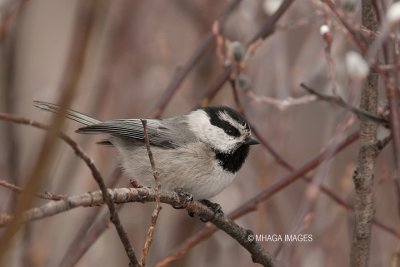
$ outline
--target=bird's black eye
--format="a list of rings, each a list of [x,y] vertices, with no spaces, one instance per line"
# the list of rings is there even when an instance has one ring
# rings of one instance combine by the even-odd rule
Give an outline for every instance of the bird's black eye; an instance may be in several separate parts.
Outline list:
[[[229,125],[230,126],[228,126],[224,129],[225,133],[226,133],[231,136],[238,137],[240,136],[240,132],[234,127]]]

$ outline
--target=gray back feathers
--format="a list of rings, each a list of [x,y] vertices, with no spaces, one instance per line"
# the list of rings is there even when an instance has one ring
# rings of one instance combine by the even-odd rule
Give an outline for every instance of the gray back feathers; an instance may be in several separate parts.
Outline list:
[[[88,134],[108,134],[114,137],[121,138],[127,141],[138,142],[143,143],[144,137],[143,125],[140,119],[122,119],[106,121],[101,121],[90,117],[82,113],[71,110],[66,110],[66,117],[87,126],[78,129],[76,132]],[[161,120],[147,119],[147,130],[150,144],[165,148],[174,148],[182,146],[190,142],[195,142],[196,138],[193,133],[189,130],[184,116]],[[38,108],[56,113],[59,112],[60,107],[58,105],[40,101],[35,101],[34,104]]]

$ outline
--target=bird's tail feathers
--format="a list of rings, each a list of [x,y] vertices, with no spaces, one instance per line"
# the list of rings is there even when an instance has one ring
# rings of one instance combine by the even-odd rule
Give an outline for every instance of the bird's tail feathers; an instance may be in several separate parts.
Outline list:
[[[65,116],[70,119],[87,126],[100,123],[103,121],[101,121],[93,118],[79,112],[73,110],[67,109],[66,112]],[[34,106],[43,110],[49,111],[54,113],[58,113],[60,109],[60,106],[58,105],[42,101],[34,101]]]

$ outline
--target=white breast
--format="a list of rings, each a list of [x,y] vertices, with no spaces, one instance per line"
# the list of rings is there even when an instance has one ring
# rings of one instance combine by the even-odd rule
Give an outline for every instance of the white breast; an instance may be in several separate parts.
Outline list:
[[[152,147],[152,151],[154,158],[156,167],[160,174],[161,189],[171,191],[180,188],[192,194],[195,199],[208,199],[218,194],[232,182],[234,178],[234,174],[224,171],[215,158],[214,152],[202,142],[196,142],[181,148],[175,149],[164,149],[157,147]],[[112,141],[120,153],[121,162],[124,169],[130,177],[137,180],[142,186],[154,187],[155,184],[148,157],[147,152],[144,146],[127,146],[117,139]]]

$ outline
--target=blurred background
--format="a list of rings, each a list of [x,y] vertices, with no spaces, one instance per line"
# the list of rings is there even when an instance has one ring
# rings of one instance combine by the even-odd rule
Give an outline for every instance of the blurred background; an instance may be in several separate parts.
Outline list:
[[[221,61],[221,51],[229,51],[234,40],[246,46],[280,4],[281,0],[207,0],[131,1],[27,0],[13,1],[1,0],[0,7],[2,23],[0,27],[1,60],[0,110],[49,124],[52,115],[34,108],[31,102],[38,100],[58,103],[72,71],[80,71],[71,108],[101,119],[167,117],[186,113],[201,105],[227,105],[243,111],[256,131],[294,168],[300,167],[326,148],[358,129],[359,122],[347,112],[331,104],[310,100],[306,91],[298,85],[303,82],[320,92],[332,94],[333,89],[357,106],[359,101],[357,87],[352,87],[345,63],[346,54],[356,49],[340,23],[317,1],[296,0],[278,21],[275,32],[265,40],[257,43],[253,54],[249,54],[239,63],[244,85],[237,89],[238,105],[230,83],[226,81],[211,100],[204,101],[203,97],[229,64],[235,64],[229,56]],[[263,246],[274,255],[279,263],[286,266],[343,266],[349,263],[353,214],[319,191],[313,193],[305,181],[299,180],[260,204],[256,210],[237,220],[238,224],[258,234],[312,234],[312,242],[262,242]],[[76,209],[26,225],[17,234],[7,255],[6,266],[127,266],[128,260],[113,225],[105,229],[76,263],[67,263],[80,241],[86,238],[81,227],[89,223],[107,224],[107,213],[104,207]],[[23,187],[35,163],[46,132],[29,127],[0,121],[0,179]],[[248,159],[232,185],[212,200],[220,203],[226,214],[290,173],[260,144],[252,148]],[[59,141],[49,172],[42,179],[39,191],[70,196],[99,189],[88,168],[65,143]],[[150,267],[167,256],[182,242],[200,230],[204,224],[197,219],[189,217],[186,212],[163,204],[147,263]],[[254,266],[249,253],[228,235],[220,231],[192,249],[171,266]],[[357,162],[358,146],[357,141],[332,159],[322,164],[309,175],[351,204],[353,192],[352,175]],[[129,177],[116,171],[116,152],[113,148],[96,145],[102,136],[82,136],[75,133],[78,124],[67,121],[63,128],[94,161],[110,187],[129,187]],[[389,145],[379,157],[375,179],[376,217],[388,226],[397,228],[399,224],[395,192],[391,178],[392,149]],[[120,211],[122,222],[137,253],[140,258],[154,203],[128,203]],[[388,266],[399,249],[399,238],[374,226],[371,248],[370,266]],[[202,45],[202,53],[163,111],[157,113],[163,93]],[[81,34],[87,34],[87,46],[80,65],[73,65],[70,60],[74,45]],[[0,212],[11,213],[17,194],[0,186]],[[359,22],[360,7],[356,2],[343,0],[339,3],[349,18]],[[320,31],[321,25],[327,25],[333,38],[330,50]],[[32,205],[37,206],[48,201],[37,199]],[[216,23],[221,18],[217,37]],[[381,128],[380,137],[388,133]],[[217,45],[223,36],[225,41]]]

